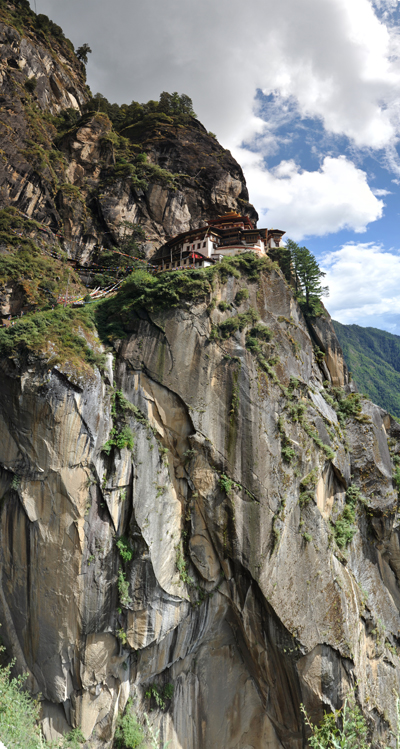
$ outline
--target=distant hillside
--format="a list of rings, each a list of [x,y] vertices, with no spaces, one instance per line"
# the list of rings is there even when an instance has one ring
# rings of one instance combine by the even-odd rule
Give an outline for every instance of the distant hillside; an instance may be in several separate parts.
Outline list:
[[[400,337],[382,330],[370,327],[361,327],[357,325],[343,325],[333,320],[334,326],[345,357],[346,362],[360,391],[367,395],[376,403],[387,410],[395,417],[400,418]]]

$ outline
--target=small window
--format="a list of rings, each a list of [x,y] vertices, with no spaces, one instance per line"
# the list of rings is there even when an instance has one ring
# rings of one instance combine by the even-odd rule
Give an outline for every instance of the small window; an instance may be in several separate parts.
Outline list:
[[[203,245],[201,246],[206,247],[206,241],[203,241]]]

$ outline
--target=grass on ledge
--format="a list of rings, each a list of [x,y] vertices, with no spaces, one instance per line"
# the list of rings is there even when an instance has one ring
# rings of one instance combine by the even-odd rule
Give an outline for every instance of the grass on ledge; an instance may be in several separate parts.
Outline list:
[[[116,338],[126,337],[126,327],[136,309],[143,308],[150,312],[165,310],[182,306],[186,302],[198,303],[208,298],[212,293],[216,279],[225,284],[231,275],[237,278],[245,277],[250,282],[258,281],[262,273],[270,272],[274,266],[267,257],[257,257],[253,252],[230,258],[226,258],[220,263],[205,269],[166,272],[153,275],[142,269],[135,270],[127,279],[116,296],[109,300],[105,300],[97,309],[96,321],[103,340],[109,342]]]
[[[95,304],[84,308],[73,309],[69,307],[58,307],[53,310],[40,312],[18,319],[12,327],[0,328],[0,354],[10,358],[30,353],[45,356],[51,366],[67,364],[79,373],[91,374],[94,366],[102,368],[104,364],[104,355],[99,352],[99,344],[96,327],[94,322]]]
[[[209,268],[190,271],[163,273],[153,275],[142,269],[135,270],[127,279],[114,297],[90,304],[83,308],[55,307],[55,309],[28,314],[17,320],[12,327],[0,328],[0,355],[12,358],[32,353],[46,357],[50,366],[67,363],[76,371],[90,374],[95,366],[102,368],[104,355],[98,352],[99,346],[98,334],[103,342],[108,344],[117,338],[126,338],[134,312],[141,308],[150,312],[178,307],[187,302],[199,302],[209,297],[213,290],[214,281],[218,278],[224,284],[231,274],[238,278],[243,276],[252,282],[258,280],[261,273],[270,271],[273,266],[268,258],[260,258],[251,253],[237,257],[229,258]]]

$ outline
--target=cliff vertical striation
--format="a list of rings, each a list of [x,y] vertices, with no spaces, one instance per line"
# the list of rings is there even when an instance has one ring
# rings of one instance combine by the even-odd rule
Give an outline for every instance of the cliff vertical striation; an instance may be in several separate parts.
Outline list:
[[[20,670],[28,670],[30,690],[42,695],[43,726],[49,740],[77,725],[93,747],[111,742],[117,718],[131,694],[138,717],[147,712],[162,741],[174,747],[302,746],[306,735],[299,704],[304,703],[315,721],[325,710],[339,707],[345,695],[354,687],[377,742],[396,726],[396,691],[398,687],[398,572],[397,491],[393,486],[393,462],[400,447],[398,424],[372,403],[329,382],[316,361],[307,325],[277,266],[246,256],[209,272],[158,279],[160,293],[143,305],[135,281],[99,311],[98,324],[104,338],[117,323],[125,335],[115,340],[102,376],[96,368],[91,378],[70,377],[67,366],[52,367],[20,349],[2,369],[0,462],[2,490],[0,603],[3,637]],[[174,305],[167,303],[171,288],[179,282],[180,290]]]

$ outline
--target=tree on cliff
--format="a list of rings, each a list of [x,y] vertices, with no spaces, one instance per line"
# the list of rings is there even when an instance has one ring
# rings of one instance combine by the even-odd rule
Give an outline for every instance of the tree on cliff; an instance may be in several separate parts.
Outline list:
[[[314,256],[305,246],[301,247],[292,240],[288,239],[286,245],[286,251],[289,255],[291,267],[293,272],[296,292],[299,301],[305,312],[314,315],[321,314],[322,308],[320,301],[322,296],[328,296],[329,290],[327,286],[322,286],[321,281],[326,274],[320,268]]]
[[[188,115],[193,117],[197,117],[193,109],[193,103],[191,98],[185,94],[180,95],[176,92],[170,94],[167,92],[162,92],[159,99],[158,110],[168,115]]]
[[[92,51],[90,47],[87,43],[85,43],[76,50],[76,55],[78,59],[86,65],[88,62],[88,54],[92,53]]]

